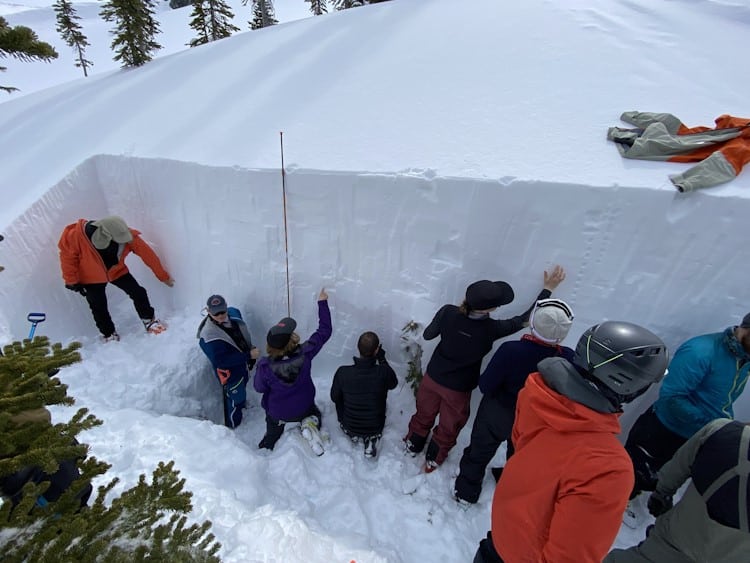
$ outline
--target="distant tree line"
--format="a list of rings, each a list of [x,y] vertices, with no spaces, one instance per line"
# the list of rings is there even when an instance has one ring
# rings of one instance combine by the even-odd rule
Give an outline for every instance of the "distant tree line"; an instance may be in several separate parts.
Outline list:
[[[155,15],[155,0],[104,0],[100,13],[103,20],[114,24],[111,47],[114,53],[114,60],[121,62],[123,68],[140,66],[150,61],[161,47],[156,38],[160,31]],[[228,37],[241,29],[232,23],[235,16],[225,0],[170,0],[169,5],[174,9],[192,5],[190,26],[197,34],[187,45],[193,47]],[[0,59],[9,56],[23,61],[38,60],[47,62],[59,56],[52,46],[39,40],[34,31],[24,26],[10,27],[6,20],[0,15]],[[78,22],[80,18],[77,14],[71,0],[55,0],[53,6],[56,16],[56,29],[64,41],[75,52],[75,66],[81,68],[85,77],[93,63],[86,58],[86,49],[89,43]],[[243,0],[242,5],[250,4],[251,17],[248,23],[250,29],[255,30],[278,24],[272,0]],[[329,6],[335,10],[343,10],[389,0],[299,0],[310,4],[310,11],[315,15],[327,14]],[[0,90],[11,92],[18,89],[0,85]],[[6,67],[0,66],[0,72],[5,71]]]

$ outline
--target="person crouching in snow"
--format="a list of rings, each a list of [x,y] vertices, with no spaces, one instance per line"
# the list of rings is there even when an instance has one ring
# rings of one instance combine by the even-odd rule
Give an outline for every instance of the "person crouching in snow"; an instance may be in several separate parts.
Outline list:
[[[250,334],[239,310],[233,307],[228,307],[225,299],[220,295],[213,295],[208,298],[206,307],[207,315],[200,324],[198,330],[199,345],[208,358],[222,387],[224,410],[224,424],[228,427],[234,429],[242,422],[243,415],[242,411],[246,404],[246,387],[249,380],[249,371],[253,368],[260,352],[252,343]]]
[[[364,455],[371,458],[377,456],[377,445],[382,434],[385,422],[387,393],[396,387],[398,382],[395,373],[387,361],[377,333],[368,331],[363,333],[358,340],[359,357],[353,357],[354,365],[339,367],[334,376],[329,396],[336,406],[338,420],[344,433],[356,443],[361,440],[364,445]]]
[[[141,238],[138,230],[129,228],[121,217],[111,216],[95,221],[80,219],[64,228],[58,244],[63,280],[67,289],[79,293],[86,298],[96,325],[105,341],[120,340],[108,309],[106,291],[106,283],[111,283],[125,292],[132,300],[146,331],[157,334],[166,328],[155,316],[154,310],[150,303],[147,292],[130,273],[124,260],[131,251],[139,256],[161,282],[170,287],[174,286],[174,281],[150,246]]]
[[[272,450],[283,432],[286,422],[300,422],[303,432],[307,424],[319,430],[321,426],[321,413],[315,403],[316,390],[311,374],[311,361],[320,351],[332,334],[332,325],[327,293],[322,288],[318,298],[318,328],[307,341],[300,343],[300,337],[295,331],[297,324],[293,318],[286,317],[270,328],[267,335],[267,355],[258,361],[253,385],[255,390],[262,394],[261,404],[266,412],[266,432],[259,444],[259,448]]]
[[[607,321],[589,328],[578,341],[572,363],[562,357],[550,357],[539,362],[538,371],[529,375],[519,395],[512,435],[515,453],[506,464],[493,496],[491,515],[491,531],[480,543],[473,563],[486,563],[531,561],[600,563],[609,550],[620,529],[623,513],[634,482],[634,470],[629,456],[619,440],[622,405],[633,400],[663,378],[668,364],[667,348],[660,338],[642,326],[620,321]]]
[[[465,299],[461,306],[444,305],[425,329],[423,335],[427,341],[440,336],[440,341],[429,362],[416,396],[416,412],[411,418],[405,440],[407,452],[414,457],[423,450],[435,420],[439,416],[438,424],[427,447],[425,472],[431,472],[443,463],[469,417],[471,393],[477,386],[483,357],[491,350],[495,341],[520,331],[526,324],[536,301],[550,297],[551,293],[565,278],[565,271],[557,264],[550,273],[544,271],[544,286],[534,302],[524,313],[509,319],[495,320],[489,316],[498,307],[513,302],[514,292],[510,285],[502,281],[480,280],[467,287]]]

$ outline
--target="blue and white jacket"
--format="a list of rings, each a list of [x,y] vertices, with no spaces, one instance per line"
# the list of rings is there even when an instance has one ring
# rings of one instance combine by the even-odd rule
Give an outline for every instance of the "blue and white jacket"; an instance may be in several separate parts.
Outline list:
[[[216,323],[207,316],[201,324],[198,331],[199,345],[210,361],[214,369],[214,373],[222,385],[233,386],[243,379],[246,383],[249,379],[249,363],[254,365],[250,353],[253,347],[250,334],[239,310],[233,307],[227,309],[232,326],[231,330],[246,342],[247,347],[238,345],[229,334]]]

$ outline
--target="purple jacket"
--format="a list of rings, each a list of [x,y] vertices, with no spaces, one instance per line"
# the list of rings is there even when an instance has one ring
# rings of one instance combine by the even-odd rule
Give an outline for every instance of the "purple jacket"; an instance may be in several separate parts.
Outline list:
[[[332,334],[332,323],[327,300],[318,301],[318,314],[319,324],[316,331],[290,355],[277,360],[266,356],[258,360],[253,386],[256,391],[263,394],[261,404],[271,418],[282,421],[298,420],[309,412],[314,403],[316,390],[311,375],[311,361],[320,351]]]

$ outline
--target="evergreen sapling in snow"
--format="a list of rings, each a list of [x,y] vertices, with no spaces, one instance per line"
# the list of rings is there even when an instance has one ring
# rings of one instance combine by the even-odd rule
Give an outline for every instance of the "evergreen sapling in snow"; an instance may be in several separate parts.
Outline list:
[[[327,9],[326,0],[304,0],[310,4],[310,11],[315,15],[321,15],[327,13]]]
[[[275,16],[275,11],[272,0],[253,0],[252,5],[253,19],[249,21],[250,28],[254,30],[278,24],[278,21]],[[247,3],[247,0],[243,0],[243,5]]]
[[[193,47],[231,36],[232,33],[240,29],[231,23],[234,17],[230,7],[222,0],[196,0],[193,4],[193,9],[189,26],[198,32],[198,37],[190,41],[188,46]]]
[[[419,335],[421,331],[421,325],[415,321],[411,320],[402,329],[401,337],[402,345],[402,349],[405,353],[407,358],[407,373],[405,379],[412,389],[415,397],[423,376],[422,367],[422,358],[423,350],[421,345],[418,341]]]
[[[69,0],[57,0],[53,5],[53,10],[55,11],[57,24],[56,29],[67,45],[74,49],[76,53],[76,67],[82,68],[85,77],[87,77],[87,69],[94,64],[85,58],[85,48],[89,46],[88,40],[81,30],[82,29],[78,22],[80,18],[72,4]]]
[[[116,27],[111,33],[114,37],[111,47],[115,53],[114,60],[121,62],[123,67],[138,67],[153,59],[153,54],[162,47],[155,40],[156,35],[160,32],[158,23],[155,17],[154,0],[108,0],[103,4],[100,14],[105,21],[115,23]]]
[[[59,379],[47,375],[80,360],[78,342],[65,347],[58,343],[51,346],[46,336],[7,345],[0,360],[0,454],[0,487],[3,493],[0,506],[0,550],[3,562],[111,561],[116,562],[149,561],[219,562],[215,554],[220,547],[209,532],[210,522],[187,525],[187,515],[191,510],[191,493],[183,490],[184,483],[172,463],[159,463],[149,483],[142,474],[137,485],[104,504],[118,480],[101,487],[91,507],[85,505],[92,479],[102,476],[110,466],[88,455],[88,446],[77,441],[76,435],[103,423],[80,408],[68,423],[52,424],[45,407],[49,405],[73,405],[73,400]],[[54,500],[50,494],[59,469],[75,460],[76,470],[67,480],[61,493]]]

